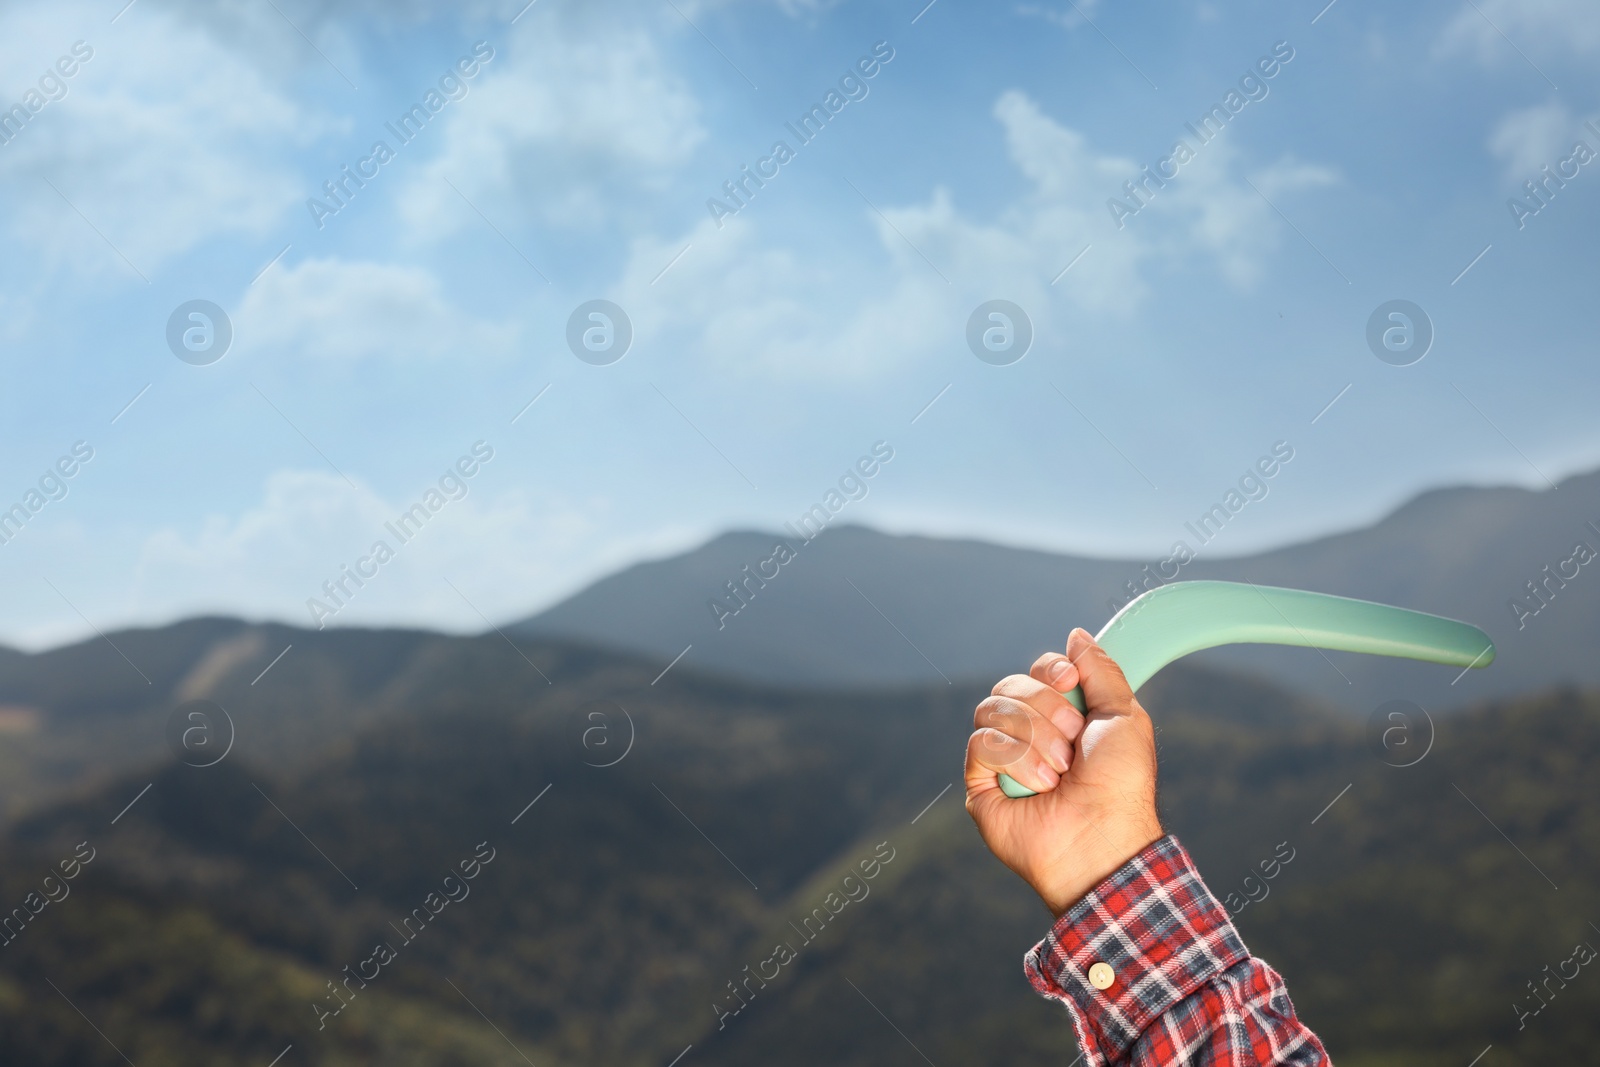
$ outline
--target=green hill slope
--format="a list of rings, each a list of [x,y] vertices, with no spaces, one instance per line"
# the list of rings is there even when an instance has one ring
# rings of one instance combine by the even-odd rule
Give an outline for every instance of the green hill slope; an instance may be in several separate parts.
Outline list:
[[[574,647],[392,633],[300,650],[250,694],[251,662],[225,672],[212,690],[235,706],[240,740],[224,762],[202,770],[161,759],[159,709],[83,704],[75,712],[125,750],[144,735],[146,757],[90,748],[78,760],[123,759],[126,770],[107,781],[80,774],[76,794],[22,816],[0,844],[0,902],[17,907],[82,841],[95,851],[62,901],[45,905],[0,952],[0,1063],[165,1063],[267,1062],[292,1043],[284,1064],[669,1064],[836,1064],[1072,1061],[1067,1017],[1026,988],[1019,959],[1049,923],[1041,905],[984,851],[953,787],[978,685],[872,692],[786,690],[701,676],[680,666],[652,685],[660,666]],[[1295,857],[1237,919],[1248,943],[1284,972],[1298,1007],[1343,1064],[1465,1064],[1491,1043],[1507,1062],[1580,1061],[1600,1018],[1600,984],[1586,970],[1521,1031],[1512,1004],[1580,939],[1597,943],[1600,802],[1587,780],[1600,752],[1600,699],[1564,691],[1439,719],[1432,751],[1412,768],[1385,766],[1356,723],[1250,680],[1179,667],[1155,680],[1144,695],[1160,729],[1163,811],[1219,894],[1244,893],[1245,877],[1285,842]],[[795,953],[736,1015],[729,984],[769,967],[780,939]],[[865,859],[887,855],[860,898],[832,913],[825,901]],[[343,1008],[327,986],[348,968],[373,976]],[[493,852],[468,882],[459,865]],[[384,942],[394,959],[366,964]]]

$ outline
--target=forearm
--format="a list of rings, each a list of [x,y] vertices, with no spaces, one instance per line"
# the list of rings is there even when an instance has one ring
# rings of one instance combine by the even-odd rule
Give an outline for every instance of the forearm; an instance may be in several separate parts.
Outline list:
[[[1041,994],[1064,1003],[1070,1010],[1086,1067],[1166,1067],[1173,1064],[1281,1064],[1311,1067],[1330,1063],[1318,1038],[1299,1021],[1279,975],[1264,962],[1250,955],[1220,903],[1212,896],[1180,844],[1170,835],[1154,843],[1074,905],[1024,960],[1029,979]]]

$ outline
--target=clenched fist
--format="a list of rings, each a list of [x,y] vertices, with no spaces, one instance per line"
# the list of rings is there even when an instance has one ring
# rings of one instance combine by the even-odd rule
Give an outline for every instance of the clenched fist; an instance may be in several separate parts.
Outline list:
[[[1011,675],[1001,680],[976,710],[965,762],[966,805],[989,849],[1037,892],[1057,917],[1163,833],[1156,809],[1156,762],[1153,727],[1118,666],[1084,629],[1075,629],[1069,637],[1065,655],[1047,652],[1034,663],[1028,675]],[[1012,799],[1003,794],[997,778],[1002,771],[1036,792],[1037,796]],[[1062,694],[1081,684],[1087,713],[1080,713]]]

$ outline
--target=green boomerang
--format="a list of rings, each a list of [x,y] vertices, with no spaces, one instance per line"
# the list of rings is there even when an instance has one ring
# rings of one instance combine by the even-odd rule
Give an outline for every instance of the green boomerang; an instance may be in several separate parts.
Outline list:
[[[1146,592],[1123,607],[1096,636],[1097,643],[1120,665],[1134,691],[1167,664],[1202,649],[1241,643],[1274,644],[1401,657],[1466,668],[1487,666],[1494,660],[1494,647],[1485,633],[1474,626],[1443,617],[1382,604],[1307,591],[1210,580],[1177,582]],[[1017,798],[1036,795],[1008,775],[1000,774],[1000,785],[1007,796]],[[1080,711],[1085,708],[1080,687],[1064,695]]]

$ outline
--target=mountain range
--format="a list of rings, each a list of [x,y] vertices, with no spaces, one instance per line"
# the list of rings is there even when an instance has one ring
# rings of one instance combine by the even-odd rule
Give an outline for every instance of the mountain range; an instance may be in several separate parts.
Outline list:
[[[1218,649],[1199,657],[1214,666],[1261,674],[1344,707],[1366,710],[1400,697],[1434,708],[1563,684],[1600,685],[1600,657],[1593,655],[1600,616],[1600,567],[1590,562],[1600,550],[1600,471],[1572,477],[1544,491],[1508,487],[1443,489],[1422,494],[1373,525],[1249,556],[1178,563],[1172,553],[1153,560],[1088,558],[965,540],[889,535],[858,526],[834,525],[806,540],[808,530],[730,532],[678,556],[635,564],[508,628],[508,632],[604,643],[743,677],[794,684],[903,685],[1002,675],[1025,668],[1040,651],[1059,650],[1074,625],[1094,632],[1141,586],[1152,587],[1168,578],[1248,581],[1374,600],[1469,621],[1488,632],[1498,652],[1492,667],[1471,672],[1365,656],[1261,647]],[[765,566],[779,544],[788,546],[794,559]]]
[[[800,545],[735,613],[724,588],[722,628],[704,602],[774,551],[770,535],[733,533],[676,559],[638,565],[505,632],[460,637],[409,629],[308,629],[214,617],[115,632],[39,653],[0,649],[0,919],[0,1062],[49,1066],[163,1063],[652,1065],[1073,1062],[1069,1019],[1026,986],[1019,960],[1051,921],[1029,890],[988,855],[962,807],[959,774],[973,707],[995,679],[1061,642],[1068,624],[1103,620],[1134,565],[837,526]],[[1550,561],[1577,560],[1600,475],[1544,491],[1461,489],[1425,495],[1370,528],[1239,560],[1193,560],[1181,574],[1323,589],[1468,618],[1494,635],[1500,658],[1453,687],[1435,668],[1299,650],[1219,650],[1163,670],[1140,694],[1157,723],[1163,821],[1186,843],[1253,950],[1282,970],[1299,1011],[1344,1067],[1461,1067],[1491,1048],[1498,1062],[1582,1062],[1600,1034],[1600,984],[1585,974],[1554,987],[1546,975],[1600,939],[1600,796],[1589,785],[1600,750],[1600,687],[1590,650],[1597,620],[1587,561],[1520,622],[1505,604]],[[1409,692],[1452,712],[1409,723],[1402,746],[1349,712]],[[175,745],[195,701],[210,702],[218,761]]]

